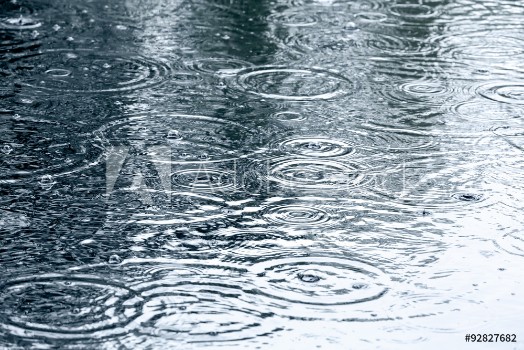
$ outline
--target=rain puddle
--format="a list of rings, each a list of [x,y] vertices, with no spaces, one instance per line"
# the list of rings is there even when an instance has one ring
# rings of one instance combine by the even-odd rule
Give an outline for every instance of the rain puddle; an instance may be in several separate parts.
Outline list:
[[[522,349],[523,325],[524,189],[524,39],[524,7],[516,1],[434,0],[188,0],[0,0],[0,319],[0,348],[4,349],[294,349],[419,349],[464,348],[467,334],[512,334],[488,348]]]

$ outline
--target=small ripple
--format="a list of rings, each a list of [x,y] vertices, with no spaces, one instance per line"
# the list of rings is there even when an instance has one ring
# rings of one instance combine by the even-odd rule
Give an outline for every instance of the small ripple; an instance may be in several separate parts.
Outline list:
[[[424,78],[415,80],[405,81],[404,82],[400,81],[393,87],[387,83],[384,88],[380,90],[381,94],[385,99],[387,101],[392,101],[398,104],[406,104],[407,108],[413,107],[413,103],[417,106],[423,105],[440,106],[444,104],[449,100],[455,96],[455,91],[448,85],[444,81]]]
[[[223,191],[233,191],[236,189],[235,178],[235,174],[228,171],[209,169],[185,169],[187,170],[176,171],[172,176],[172,181],[176,188],[180,188],[183,190],[194,192],[198,192],[211,193]]]
[[[6,18],[0,19],[0,29],[17,30],[26,30],[35,29],[41,26],[43,24],[39,20],[29,17],[19,16],[21,17]]]
[[[343,141],[320,137],[294,137],[278,143],[277,147],[283,152],[291,155],[295,155],[314,158],[322,158],[343,156],[351,154],[355,152],[355,148]]]
[[[209,75],[209,74],[224,77],[236,75],[238,71],[252,66],[252,64],[246,61],[230,57],[212,57],[208,58],[202,58],[189,61],[185,62],[185,66],[190,70],[199,73]]]
[[[0,165],[1,173],[0,178],[13,180],[28,176],[59,175],[75,172],[91,167],[99,163],[102,157],[102,145],[94,139],[93,135],[81,132],[75,127],[58,122],[14,115],[16,116],[4,116],[0,118],[0,126],[4,133],[0,137],[0,144],[2,144],[2,156]]]
[[[499,122],[508,123],[513,119],[517,124],[524,113],[524,109],[517,104],[503,104],[497,103],[495,104],[483,98],[473,98],[475,99],[460,102],[452,106],[451,109],[455,115],[464,120],[473,121],[476,123],[485,123],[486,126],[484,130],[493,125],[492,122]],[[496,98],[496,96],[491,96],[492,98]]]
[[[252,266],[252,271],[260,277],[256,280],[257,289],[270,297],[295,303],[318,305],[338,305],[364,303],[381,298],[388,290],[387,284],[388,278],[382,271],[370,265],[357,261],[326,257],[304,257],[301,258],[276,259],[258,263]]]
[[[400,17],[402,21],[408,22],[415,21],[421,21],[436,17],[438,16],[440,12],[438,8],[433,7],[418,3],[413,4],[397,4],[391,5],[388,9],[391,14],[395,16]]]
[[[354,83],[340,74],[319,68],[306,68],[298,69],[285,67],[269,66],[248,69],[238,72],[236,83],[236,87],[241,91],[257,95],[265,98],[301,101],[326,100],[331,99],[345,95],[354,89]]]
[[[13,279],[3,282],[0,287],[0,297],[3,307],[0,317],[0,328],[11,334],[19,336],[35,336],[56,339],[76,339],[113,336],[129,332],[128,327],[132,321],[140,315],[141,298],[132,290],[123,285],[91,275],[62,274],[45,274],[45,275]]]
[[[344,162],[344,163],[326,159],[308,159],[278,158],[271,161],[268,173],[268,180],[275,182],[287,188],[294,188],[308,190],[345,190],[363,186],[370,180],[370,169],[361,164],[353,162]]]
[[[487,64],[493,62],[493,59],[505,59],[509,57],[522,55],[524,52],[524,41],[520,39],[521,33],[516,32],[513,37],[510,32],[506,31],[502,32],[492,31],[479,31],[470,33],[458,34],[455,32],[438,37],[433,38],[431,41],[439,47],[438,55],[444,58],[449,58],[457,60],[474,60],[478,61],[486,60]]]
[[[493,82],[482,85],[477,88],[477,94],[493,101],[511,104],[520,105],[524,105],[524,83],[516,82],[508,82],[496,81],[498,82]]]
[[[104,53],[92,50],[62,50],[47,50],[36,56],[17,59],[16,64],[32,68],[17,72],[22,84],[44,91],[69,93],[113,93],[146,88],[161,83],[170,73],[168,66],[162,62],[138,56],[128,56],[115,53]],[[42,64],[43,59],[57,63],[54,67]]]
[[[291,111],[280,111],[282,112],[277,112],[272,114],[271,117],[277,120],[282,122],[291,123],[303,121],[307,119],[306,115],[302,113]]]
[[[309,199],[305,198],[288,199],[282,198],[274,198],[261,206],[263,207],[256,216],[279,228],[286,227],[312,229],[316,228],[321,229],[338,225],[345,221],[347,213],[342,210],[342,206],[337,208],[337,203],[333,202],[326,204],[325,201],[320,201],[314,198]]]
[[[304,27],[313,26],[319,22],[320,20],[319,16],[309,11],[305,11],[302,7],[297,10],[293,8],[285,10],[279,13],[273,13],[267,17],[268,22],[271,22],[280,25],[290,27]]]
[[[377,122],[362,125],[361,130],[357,135],[355,132],[355,139],[351,142],[354,147],[358,149],[365,149],[373,151],[390,152],[401,152],[436,148],[439,145],[437,139],[433,135],[426,133],[408,129],[403,129],[381,124]]]

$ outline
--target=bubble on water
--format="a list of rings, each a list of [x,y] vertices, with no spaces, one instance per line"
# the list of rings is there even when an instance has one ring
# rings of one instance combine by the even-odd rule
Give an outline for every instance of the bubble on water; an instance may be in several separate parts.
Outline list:
[[[10,154],[13,150],[12,146],[8,144],[4,144],[1,149],[3,151],[1,152],[7,155]]]
[[[108,260],[108,263],[112,265],[120,264],[122,261],[122,260],[119,255],[113,254],[115,255],[111,255]]]
[[[167,138],[173,140],[178,140],[182,139],[182,135],[181,134],[178,130],[172,129],[168,132]]]
[[[41,177],[39,182],[40,184],[41,188],[48,190],[52,188],[56,183],[51,175],[47,174]]]

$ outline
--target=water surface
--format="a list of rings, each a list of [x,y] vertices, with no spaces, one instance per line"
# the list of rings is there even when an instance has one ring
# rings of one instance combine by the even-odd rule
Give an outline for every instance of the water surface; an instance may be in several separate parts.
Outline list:
[[[479,348],[522,349],[524,232],[523,228],[524,92],[524,7],[515,1],[247,0],[173,0],[59,1],[0,0],[0,305],[0,348],[91,349],[255,349],[378,349],[463,348],[466,333],[516,333],[517,343],[474,344]]]

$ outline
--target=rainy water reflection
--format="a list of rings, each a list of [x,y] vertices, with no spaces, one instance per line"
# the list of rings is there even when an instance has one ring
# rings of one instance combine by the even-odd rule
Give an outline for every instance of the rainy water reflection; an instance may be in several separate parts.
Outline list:
[[[204,347],[343,348],[352,343],[357,349],[462,347],[465,333],[518,333],[522,318],[520,262],[524,251],[522,228],[522,82],[522,7],[514,2],[482,3],[478,1],[383,1],[293,0],[271,1],[232,0],[14,1],[0,1],[0,151],[0,259],[3,275],[0,285],[0,348],[193,348]]]

